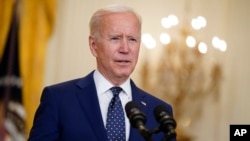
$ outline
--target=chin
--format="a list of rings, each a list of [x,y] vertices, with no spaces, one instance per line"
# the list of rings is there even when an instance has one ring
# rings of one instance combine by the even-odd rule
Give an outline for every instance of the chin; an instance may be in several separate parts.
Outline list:
[[[120,66],[120,68],[115,70],[115,71],[117,75],[117,76],[124,77],[129,77],[133,71],[134,70],[130,68],[132,67],[127,68],[129,67],[125,67],[121,68]]]
[[[122,78],[128,78],[130,76],[131,72],[129,71],[130,72],[126,72],[118,71],[117,75]]]

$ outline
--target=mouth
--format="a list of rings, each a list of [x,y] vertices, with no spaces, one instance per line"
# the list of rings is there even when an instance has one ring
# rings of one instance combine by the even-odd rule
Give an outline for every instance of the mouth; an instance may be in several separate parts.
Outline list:
[[[125,62],[126,63],[131,61],[125,60],[118,60],[115,62]]]
[[[130,63],[130,61],[128,60],[116,60],[115,62],[119,63],[124,64]]]

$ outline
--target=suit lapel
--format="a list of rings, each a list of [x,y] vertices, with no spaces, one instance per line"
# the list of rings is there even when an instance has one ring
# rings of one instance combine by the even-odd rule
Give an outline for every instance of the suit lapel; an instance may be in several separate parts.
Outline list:
[[[80,90],[77,94],[78,99],[82,109],[90,124],[92,128],[92,129],[96,136],[98,141],[99,140],[105,141],[107,140],[106,129],[105,129],[98,101],[98,99],[95,84],[93,78],[93,72],[90,74],[85,78],[80,80],[77,84],[80,88]]]
[[[131,79],[132,98],[134,102],[136,102],[141,111],[142,111],[146,114],[148,111],[147,104],[145,100],[144,102],[145,96],[143,93],[142,94]],[[136,128],[132,128],[131,126],[130,131],[130,136],[129,141],[144,141],[144,139],[140,134]]]
[[[138,89],[132,80],[131,81],[132,97],[133,101],[136,102],[140,109],[141,110],[146,114],[148,112],[148,108],[147,101],[145,101],[146,95],[139,90],[139,87]]]

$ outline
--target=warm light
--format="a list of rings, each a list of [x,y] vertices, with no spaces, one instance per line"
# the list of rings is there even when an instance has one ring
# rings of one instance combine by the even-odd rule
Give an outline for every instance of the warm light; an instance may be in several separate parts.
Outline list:
[[[179,24],[179,20],[177,16],[172,14],[167,17],[165,17],[161,19],[161,23],[164,28],[170,28]],[[202,28],[205,28],[207,24],[206,18],[202,16],[197,16],[197,17],[192,19],[191,21],[191,25],[193,29],[198,30]],[[224,52],[227,50],[227,45],[225,41],[220,39],[216,36],[212,38],[212,44],[214,48]],[[166,33],[162,33],[160,36],[160,41],[161,43],[166,45],[170,43],[171,41],[171,37],[170,35]],[[196,39],[192,36],[188,36],[186,39],[186,44],[188,47],[193,48],[196,46],[197,46]],[[155,41],[151,35],[150,37],[146,37],[145,41],[144,41],[147,47],[150,48],[154,48],[156,44]],[[199,53],[206,54],[208,50],[208,47],[206,43],[202,42],[200,42],[198,46]]]
[[[170,27],[178,25],[179,21],[177,17],[178,16],[172,15],[167,16],[169,17],[165,17],[161,19],[161,23],[164,28],[170,28]]]
[[[200,42],[198,46],[198,49],[200,53],[205,54],[206,54],[208,49],[206,43],[202,42]]]
[[[220,45],[220,49],[223,53],[224,52],[227,50],[227,45],[225,41],[223,40],[222,39]]]
[[[162,33],[160,36],[160,40],[162,44],[169,44],[171,40],[171,39],[170,35],[166,33]]]
[[[172,26],[168,19],[169,18],[164,17],[163,19],[162,17],[161,23],[164,28],[170,28]]]
[[[196,43],[196,41],[194,37],[192,36],[188,36],[186,39],[186,43],[188,47],[192,48],[195,47]]]
[[[200,16],[196,17],[198,18],[192,19],[191,24],[194,29],[198,30],[205,27],[206,25],[206,19],[204,17]]]
[[[153,38],[151,34],[145,33],[147,34],[143,34],[142,37],[142,43],[149,49],[155,48],[156,46],[156,42],[154,38]]]
[[[220,40],[217,36],[214,36],[212,40],[212,44],[214,47],[214,48],[218,49],[219,48],[219,44]]]
[[[171,24],[174,26],[178,25],[179,21],[176,15],[169,15],[168,18]]]
[[[225,52],[227,48],[227,45],[225,41],[220,39],[219,37],[215,36],[214,36],[212,40],[212,44],[214,48],[218,49],[223,52]]]
[[[198,16],[197,18],[199,22],[201,27],[203,28],[206,27],[206,19],[202,16]]]
[[[198,23],[197,19],[192,19],[191,24],[193,28],[198,30],[199,29],[200,29],[199,23]]]

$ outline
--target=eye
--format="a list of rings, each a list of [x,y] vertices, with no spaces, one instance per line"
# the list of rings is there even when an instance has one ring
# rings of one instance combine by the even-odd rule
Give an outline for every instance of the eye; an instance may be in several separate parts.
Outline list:
[[[129,42],[130,41],[136,42],[138,40],[135,38],[129,38]]]
[[[111,37],[111,40],[119,40],[119,37]]]

